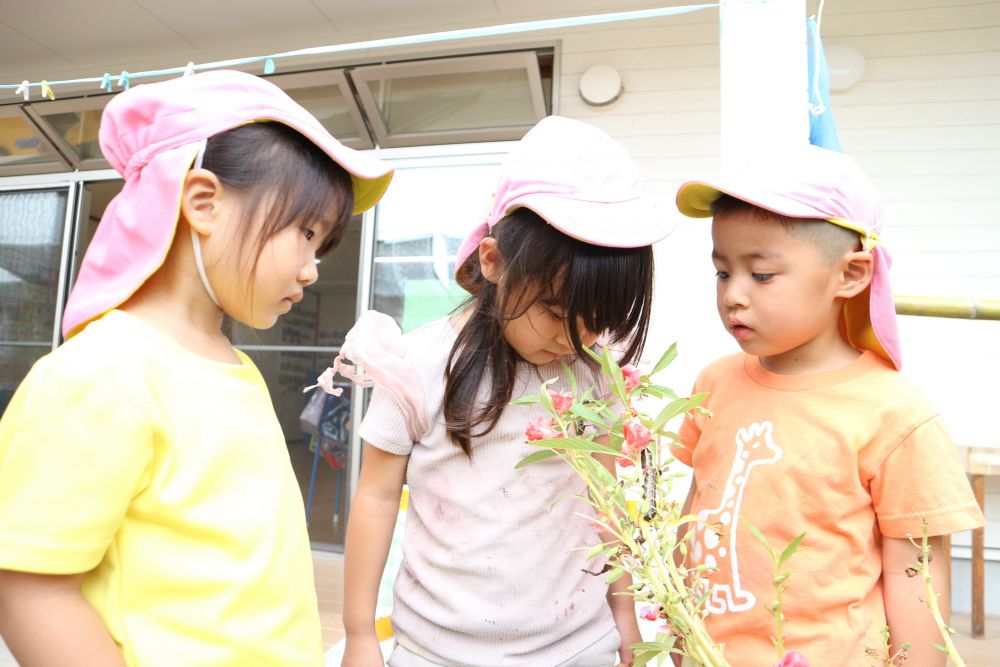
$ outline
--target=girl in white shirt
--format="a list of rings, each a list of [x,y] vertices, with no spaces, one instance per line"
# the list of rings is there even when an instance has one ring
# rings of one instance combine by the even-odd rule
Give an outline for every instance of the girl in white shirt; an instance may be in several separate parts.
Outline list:
[[[488,218],[469,235],[456,257],[456,281],[472,295],[460,312],[402,336],[388,316],[367,313],[355,328],[335,367],[342,371],[345,357],[360,365],[377,386],[360,430],[365,446],[360,480],[347,531],[345,586],[346,667],[383,665],[374,625],[376,599],[404,482],[410,487],[402,566],[395,582],[392,621],[396,646],[387,663],[392,667],[431,667],[435,665],[605,667],[632,660],[628,644],[640,641],[631,595],[611,596],[628,585],[622,579],[611,585],[582,570],[599,571],[604,563],[586,560],[584,548],[599,541],[586,504],[571,497],[586,492],[575,472],[557,457],[517,470],[515,464],[534,449],[525,444],[525,426],[544,414],[540,406],[511,405],[513,399],[536,392],[543,379],[560,378],[550,389],[569,390],[560,361],[568,363],[582,385],[593,384],[600,393],[605,387],[584,348],[595,348],[598,338],[623,349],[622,364],[638,358],[644,343],[652,304],[653,244],[670,233],[670,222],[646,193],[635,164],[619,144],[591,125],[553,116],[538,123],[505,160]]]

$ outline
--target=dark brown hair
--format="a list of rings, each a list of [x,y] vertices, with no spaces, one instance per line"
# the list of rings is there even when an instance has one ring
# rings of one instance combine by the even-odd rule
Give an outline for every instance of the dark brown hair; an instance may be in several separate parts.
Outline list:
[[[625,364],[639,357],[645,343],[652,303],[653,255],[651,246],[636,248],[611,248],[580,242],[558,231],[529,209],[519,208],[503,219],[493,228],[502,264],[502,278],[495,284],[482,275],[478,254],[475,250],[463,266],[458,283],[473,295],[461,308],[470,310],[470,316],[459,333],[448,358],[444,410],[448,435],[470,456],[472,438],[487,434],[495,427],[512,396],[518,363],[523,362],[503,336],[504,324],[524,314],[539,298],[558,308],[565,317],[572,344],[580,358],[593,367],[597,364],[584,352],[577,321],[582,321],[587,332],[606,333],[608,342],[625,346],[620,362]],[[484,403],[476,405],[481,383],[487,383],[489,394]]]
[[[207,143],[202,166],[215,174],[224,185],[244,195],[243,208],[246,221],[254,220],[264,207],[263,221],[253,239],[250,234],[243,235],[239,242],[241,246],[251,240],[255,242],[257,258],[269,239],[291,224],[326,220],[327,233],[318,254],[322,255],[337,245],[343,237],[354,208],[354,196],[350,175],[312,142],[298,131],[278,122],[258,122],[240,126],[211,137]]]

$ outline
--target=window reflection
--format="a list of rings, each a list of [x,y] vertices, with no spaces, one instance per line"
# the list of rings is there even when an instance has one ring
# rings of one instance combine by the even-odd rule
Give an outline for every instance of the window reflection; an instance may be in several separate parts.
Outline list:
[[[455,256],[461,243],[472,228],[485,220],[498,171],[500,156],[480,164],[467,164],[397,169],[392,186],[381,201],[377,211],[373,287],[373,308],[394,317],[404,331],[409,331],[427,322],[446,315],[462,303],[468,295],[453,280]]]
[[[51,350],[55,324],[56,298],[67,195],[66,190],[42,190],[0,194],[0,412],[5,409],[14,390],[35,361]]]

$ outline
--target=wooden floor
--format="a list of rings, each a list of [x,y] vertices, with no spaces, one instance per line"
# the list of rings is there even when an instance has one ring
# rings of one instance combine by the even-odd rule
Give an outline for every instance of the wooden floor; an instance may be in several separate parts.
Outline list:
[[[343,592],[342,578],[343,574],[343,556],[339,554],[313,551],[317,590],[322,625],[324,644],[327,648],[343,638],[344,632],[342,624]],[[958,633],[955,638],[957,648],[968,667],[993,667],[1000,664],[1000,617],[991,617],[986,619],[986,639],[972,639],[970,635],[971,627],[969,615],[955,614],[952,619],[952,625]]]

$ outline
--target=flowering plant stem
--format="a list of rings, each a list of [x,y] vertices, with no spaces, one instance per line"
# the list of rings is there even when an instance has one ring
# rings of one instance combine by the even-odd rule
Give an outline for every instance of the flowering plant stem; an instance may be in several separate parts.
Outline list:
[[[552,392],[548,387],[554,380],[543,382],[539,394],[517,400],[518,404],[541,403],[552,416],[548,424],[532,423],[525,432],[529,443],[540,449],[523,460],[519,467],[557,456],[571,466],[584,483],[588,494],[583,498],[594,510],[593,521],[602,531],[602,542],[592,548],[587,558],[604,557],[608,584],[629,573],[633,582],[629,590],[636,600],[653,604],[653,617],[665,621],[654,641],[633,644],[636,667],[664,653],[682,653],[706,667],[730,667],[723,656],[722,647],[713,642],[705,626],[705,566],[686,567],[687,543],[678,530],[697,518],[681,515],[681,504],[667,500],[675,475],[666,475],[661,467],[660,446],[674,446],[678,437],[667,429],[667,422],[690,411],[707,412],[698,406],[705,396],[677,397],[669,388],[654,384],[650,378],[668,365],[677,353],[672,345],[648,375],[631,366],[620,367],[606,349],[602,356],[593,355],[607,377],[611,397],[590,398],[590,389],[581,396],[571,369],[563,367],[573,392]],[[644,413],[640,407],[644,397],[670,400],[654,418]],[[622,470],[618,478],[594,458],[594,454],[617,458]]]
[[[934,589],[930,569],[931,549],[928,543],[928,526],[925,520],[923,526],[921,543],[918,545],[910,536],[910,541],[919,549],[918,564],[914,569],[922,576],[926,591],[926,601],[943,640],[943,645],[935,645],[940,650],[946,653],[952,663],[958,667],[966,667],[966,664],[955,647],[952,637],[954,630],[944,620],[938,602],[938,596]]]

